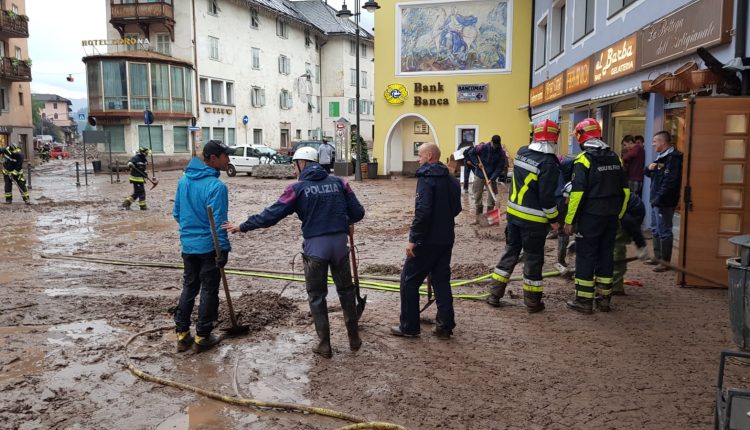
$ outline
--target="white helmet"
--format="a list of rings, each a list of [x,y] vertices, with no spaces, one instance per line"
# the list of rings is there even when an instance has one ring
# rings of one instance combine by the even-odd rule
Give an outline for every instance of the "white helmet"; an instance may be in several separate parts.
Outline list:
[[[311,147],[304,147],[297,150],[294,154],[292,160],[303,160],[315,162],[318,162],[318,151]]]

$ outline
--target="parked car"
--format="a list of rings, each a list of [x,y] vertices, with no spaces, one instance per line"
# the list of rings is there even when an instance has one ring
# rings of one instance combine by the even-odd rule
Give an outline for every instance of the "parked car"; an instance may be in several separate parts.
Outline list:
[[[232,151],[229,156],[230,162],[227,169],[228,176],[233,177],[239,172],[242,173],[246,173],[249,177],[252,173],[253,167],[261,164],[261,154],[259,150],[249,146],[240,145],[242,146],[229,147]]]
[[[299,148],[306,147],[311,147],[317,151],[322,143],[322,140],[299,140],[301,141],[294,142],[292,146],[292,150],[289,151],[289,155],[292,156]]]
[[[264,145],[249,145],[254,149],[258,150],[260,154],[260,160],[261,164],[287,164],[291,163],[291,157],[289,156],[283,155],[274,149],[268,146]]]
[[[49,153],[50,158],[61,160],[59,159],[68,159],[70,155],[70,153],[66,150],[59,146],[53,146]]]

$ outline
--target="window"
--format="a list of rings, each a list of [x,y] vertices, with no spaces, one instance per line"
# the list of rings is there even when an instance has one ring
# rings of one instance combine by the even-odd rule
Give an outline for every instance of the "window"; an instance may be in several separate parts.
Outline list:
[[[315,83],[320,83],[320,76],[321,70],[320,65],[315,65]]]
[[[329,117],[338,117],[340,114],[340,102],[329,102]]]
[[[233,128],[227,128],[227,142],[226,142],[228,146],[233,146],[236,144],[235,141],[235,129]]]
[[[212,139],[222,141],[220,142],[226,143],[225,140],[225,132],[224,128],[216,128],[216,127],[212,129]]]
[[[19,105],[22,106],[24,105],[24,101],[23,92],[19,92],[18,95]],[[55,113],[55,119],[57,119],[57,113]]]
[[[185,153],[189,151],[189,137],[188,128],[184,126],[173,126],[173,131],[174,153]]]
[[[313,99],[312,95],[308,94],[307,95],[307,108],[308,112],[312,113],[315,109],[315,107],[313,104]]]
[[[126,61],[117,60],[102,61],[103,70],[104,92],[104,110],[128,110],[126,70]]]
[[[290,73],[290,59],[284,55],[280,55],[279,58],[279,72],[280,74],[289,75]]]
[[[218,104],[223,104],[224,99],[223,96],[224,82],[219,80],[211,80],[211,103]]]
[[[151,86],[152,106],[154,111],[170,111],[169,66],[165,64],[151,64]]]
[[[352,86],[356,86],[357,84],[356,79],[357,81],[357,73],[356,69],[350,69],[350,85]]]
[[[312,80],[312,73],[313,75],[312,67],[310,63],[305,63],[305,72],[307,75],[307,77],[308,81]]]
[[[311,34],[309,29],[305,29],[305,46],[309,46],[308,47],[312,44]]]
[[[53,104],[53,109],[57,110],[56,109],[58,108],[58,104],[56,102],[54,103]]]
[[[367,57],[367,45],[363,43],[361,43],[360,46],[360,57],[365,58]]]
[[[293,104],[292,95],[288,90],[281,90],[280,95],[280,108],[283,109],[287,110],[292,108],[292,102]]]
[[[200,78],[200,101],[205,104],[208,100],[208,80],[205,78]]]
[[[22,58],[22,52],[20,47],[15,47],[15,58],[19,60],[23,59]]]
[[[90,110],[102,110],[103,106],[102,101],[101,72],[101,63],[97,61],[87,64],[87,88],[89,99],[89,106]],[[4,96],[2,100],[4,103]],[[3,110],[5,105],[3,104]]]
[[[547,16],[541,19],[537,25],[535,35],[534,63],[536,69],[543,67],[546,63],[547,35]]]
[[[229,82],[226,82],[226,104],[230,105],[234,105],[233,92],[233,83]]]
[[[595,0],[574,0],[574,17],[575,19],[573,27],[574,35],[573,40],[576,42],[594,30],[595,10]]]
[[[356,100],[354,99],[348,99],[348,113],[352,114],[356,113]]]
[[[560,4],[552,8],[552,21],[550,51],[550,57],[553,58],[564,52],[565,40],[566,10],[565,2],[564,1]]]
[[[162,54],[167,55],[171,55],[171,42],[170,37],[168,33],[156,33],[156,51]]]
[[[210,128],[208,127],[203,127],[201,130],[201,136],[202,146],[205,146],[210,139]]]
[[[365,71],[361,71],[361,76],[360,81],[362,89],[363,88],[367,88],[367,72]]]
[[[316,96],[316,112],[319,113],[321,112],[321,96]]]
[[[281,19],[277,19],[276,22],[276,35],[282,38],[288,38],[288,23],[285,21]]]
[[[259,29],[259,23],[258,10],[254,8],[250,8],[250,24],[251,28]]]
[[[287,148],[289,145],[289,130],[287,129],[281,129],[280,132],[280,147],[283,148]]]
[[[356,41],[354,40],[350,40],[349,43],[349,54],[353,56],[356,54]]]
[[[0,57],[5,57],[5,42],[1,41],[0,42]]]
[[[369,103],[365,100],[360,100],[360,108],[359,106],[360,113],[367,115],[367,107]]]
[[[149,126],[143,125],[139,125],[138,130],[139,146],[148,148],[150,147],[154,153],[164,153],[163,144],[163,133],[162,126],[158,125],[153,125]],[[150,132],[150,138],[148,137]]]
[[[618,13],[625,8],[634,3],[637,0],[609,0],[609,13],[608,17],[611,17]]]
[[[253,69],[259,70],[260,68],[260,49],[258,48],[251,48],[252,66]]]
[[[131,110],[141,110],[148,109],[150,106],[148,80],[148,65],[140,63],[129,63],[130,98]]]
[[[55,120],[59,119],[58,114],[59,113],[54,113],[53,118]]]
[[[261,107],[266,104],[265,99],[265,90],[260,87],[253,87],[251,91],[251,103],[253,107]]]
[[[17,5],[16,4],[12,4],[11,9],[14,14],[18,15],[19,13],[19,9]]]
[[[215,60],[219,60],[219,39],[214,37],[209,37],[209,53],[210,59]]]
[[[172,112],[188,112],[191,108],[189,102],[187,102],[185,94],[185,70],[181,67],[171,67],[171,86]],[[132,83],[131,85],[131,91],[132,89]]]
[[[208,0],[208,13],[215,16],[218,15],[219,9],[217,4],[218,0]]]
[[[110,136],[110,145],[107,146],[107,150],[108,152],[111,144],[111,152],[119,153],[123,153],[126,151],[125,144],[125,139],[124,126],[120,125],[102,125],[103,131],[108,132]]]
[[[300,129],[297,129],[295,133],[295,136],[297,140],[301,140],[302,138],[302,134]]]
[[[262,145],[263,141],[262,136],[263,136],[262,129],[253,129],[253,144],[258,145]]]

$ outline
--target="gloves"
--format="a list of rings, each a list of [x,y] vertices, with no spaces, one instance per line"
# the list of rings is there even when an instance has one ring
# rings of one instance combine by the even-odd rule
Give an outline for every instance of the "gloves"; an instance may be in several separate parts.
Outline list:
[[[636,254],[639,260],[643,261],[647,261],[649,259],[648,250],[646,246],[638,248]]]
[[[228,259],[228,251],[221,251],[221,256],[216,258],[216,266],[219,268],[223,268],[226,266]]]

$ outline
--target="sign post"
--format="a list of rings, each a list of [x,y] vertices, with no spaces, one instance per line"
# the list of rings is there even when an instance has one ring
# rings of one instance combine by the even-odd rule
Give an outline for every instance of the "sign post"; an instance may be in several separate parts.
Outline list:
[[[242,118],[242,122],[244,126],[245,130],[246,138],[246,143],[245,141],[246,147],[248,144],[248,128],[247,126],[249,122],[249,117],[246,115],[245,114]]]
[[[151,138],[150,127],[154,120],[154,115],[150,110],[146,109],[144,111],[144,122],[147,126],[148,135],[149,141],[149,149],[151,157],[152,177],[155,177],[155,170],[153,158],[153,154]]]

